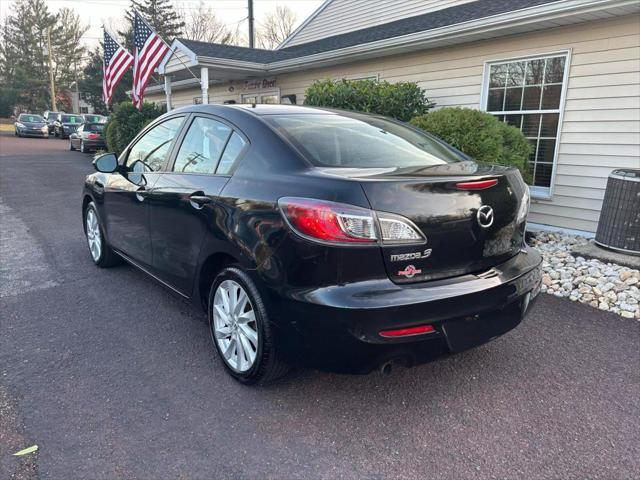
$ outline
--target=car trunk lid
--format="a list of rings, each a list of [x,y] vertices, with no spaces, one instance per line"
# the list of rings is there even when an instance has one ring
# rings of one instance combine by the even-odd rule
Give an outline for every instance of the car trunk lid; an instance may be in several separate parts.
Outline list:
[[[526,187],[517,169],[505,167],[477,165],[471,161],[417,169],[389,169],[366,175],[363,171],[356,175],[352,171],[348,176],[357,177],[373,209],[378,212],[389,212],[410,219],[426,238],[426,243],[419,245],[392,245],[382,246],[384,261],[389,277],[396,283],[410,283],[452,277],[475,272],[484,272],[516,254],[523,244],[524,220],[517,224],[518,212]]]

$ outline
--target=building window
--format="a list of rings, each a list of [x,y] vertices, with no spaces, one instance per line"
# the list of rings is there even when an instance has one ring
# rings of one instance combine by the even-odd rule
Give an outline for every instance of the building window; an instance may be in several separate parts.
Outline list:
[[[533,175],[532,193],[542,196],[549,196],[551,190],[553,174],[558,146],[557,142],[563,105],[563,94],[566,81],[567,54],[554,55],[501,62],[488,63],[485,78],[484,107],[486,111],[496,116],[501,120],[520,129],[530,142],[533,148],[529,161]]]

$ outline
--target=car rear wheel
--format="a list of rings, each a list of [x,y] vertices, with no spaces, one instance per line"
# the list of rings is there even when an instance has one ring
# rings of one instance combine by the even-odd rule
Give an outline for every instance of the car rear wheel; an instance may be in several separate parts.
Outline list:
[[[266,307],[255,283],[248,274],[235,267],[229,267],[219,272],[212,285],[209,297],[209,321],[213,342],[227,372],[238,381],[247,384],[267,384],[285,375],[291,369],[279,356],[276,347],[273,329],[269,321]]]
[[[106,268],[120,263],[120,258],[111,248],[107,243],[100,224],[97,210],[94,203],[90,202],[85,209],[84,220],[85,232],[91,257],[94,263],[99,267]]]
[[[71,151],[75,151],[75,146],[74,148],[73,143],[71,139],[69,141],[69,150]]]
[[[81,140],[80,143],[80,152],[83,153],[87,153],[86,147],[83,140]]]

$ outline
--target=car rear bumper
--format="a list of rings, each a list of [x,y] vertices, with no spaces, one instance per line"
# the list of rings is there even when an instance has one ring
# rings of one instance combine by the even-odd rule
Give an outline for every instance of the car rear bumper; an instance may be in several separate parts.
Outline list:
[[[90,150],[105,149],[106,145],[104,141],[84,140],[85,148]]]
[[[410,285],[398,285],[388,280],[375,280],[302,291],[291,291],[274,299],[279,321],[276,326],[281,332],[283,350],[291,362],[346,373],[365,373],[389,361],[395,361],[409,365],[426,362],[446,354],[459,352],[487,342],[516,327],[522,320],[541,288],[541,255],[527,247],[514,257],[484,273]],[[396,338],[383,338],[379,331],[414,327],[432,325],[432,333]]]

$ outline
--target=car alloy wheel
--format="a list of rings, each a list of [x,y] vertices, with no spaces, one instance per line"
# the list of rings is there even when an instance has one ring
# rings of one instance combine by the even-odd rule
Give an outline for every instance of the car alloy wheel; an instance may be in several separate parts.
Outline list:
[[[213,304],[213,329],[214,337],[224,362],[235,372],[243,373],[249,370],[256,361],[258,350],[258,329],[253,305],[246,291],[238,282],[229,279],[221,282],[215,292]]]
[[[87,239],[91,255],[95,263],[98,262],[102,255],[102,238],[98,221],[97,216],[93,208],[88,208],[86,212],[86,231]]]

